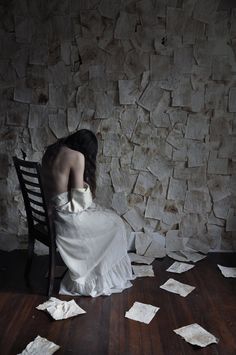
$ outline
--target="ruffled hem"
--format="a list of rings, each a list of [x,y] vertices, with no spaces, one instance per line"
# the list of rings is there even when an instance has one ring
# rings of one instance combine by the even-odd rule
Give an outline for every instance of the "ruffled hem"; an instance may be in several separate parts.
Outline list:
[[[96,276],[96,278],[91,278],[91,276],[85,277],[87,278],[81,277],[76,280],[72,280],[70,276],[70,272],[68,271],[61,282],[59,294],[66,295],[90,296],[95,297],[102,295],[110,295],[113,293],[119,293],[128,288],[132,286],[130,280],[134,280],[135,276],[132,274],[132,270],[129,257],[126,255],[115,265],[105,274]]]

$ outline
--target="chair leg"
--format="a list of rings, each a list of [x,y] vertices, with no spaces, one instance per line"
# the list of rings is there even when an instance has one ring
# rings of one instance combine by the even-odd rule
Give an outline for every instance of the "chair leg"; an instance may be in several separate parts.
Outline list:
[[[47,293],[49,297],[50,297],[53,291],[54,282],[55,274],[55,266],[56,250],[56,246],[54,242],[53,245],[50,246],[49,251],[49,267],[48,284],[48,293]]]
[[[26,264],[24,272],[24,277],[26,281],[26,285],[29,287],[30,287],[30,283],[29,276],[31,270],[32,264],[34,253],[34,246],[35,242],[34,238],[33,238],[29,236],[28,245],[28,252]]]

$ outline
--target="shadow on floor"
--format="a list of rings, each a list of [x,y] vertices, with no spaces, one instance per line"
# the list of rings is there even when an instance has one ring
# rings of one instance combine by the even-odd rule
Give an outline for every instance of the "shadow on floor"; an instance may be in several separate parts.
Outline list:
[[[35,255],[33,259],[32,267],[30,275],[30,283],[28,286],[24,276],[24,270],[27,258],[27,250],[15,250],[11,252],[0,251],[0,292],[8,292],[36,294],[41,295],[39,294],[45,295],[47,290],[47,279],[46,275],[48,270],[48,255],[41,256]],[[60,280],[56,279],[55,282],[55,290],[58,290]]]

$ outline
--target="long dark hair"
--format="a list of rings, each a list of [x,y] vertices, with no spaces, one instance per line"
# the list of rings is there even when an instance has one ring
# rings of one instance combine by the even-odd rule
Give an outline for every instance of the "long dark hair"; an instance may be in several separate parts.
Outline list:
[[[71,149],[81,152],[85,156],[85,161],[84,180],[89,184],[93,197],[95,197],[96,185],[96,158],[98,150],[98,142],[96,137],[94,133],[87,129],[82,129],[63,139],[62,144],[66,146]]]

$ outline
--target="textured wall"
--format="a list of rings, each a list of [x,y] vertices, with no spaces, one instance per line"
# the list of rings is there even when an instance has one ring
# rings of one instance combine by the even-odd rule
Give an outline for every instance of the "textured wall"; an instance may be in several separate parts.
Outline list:
[[[117,211],[126,222],[128,232],[158,232],[167,237],[170,244],[176,239],[180,243],[194,245],[196,241],[208,245],[213,249],[232,249],[236,244],[236,184],[235,180],[236,166],[235,154],[236,132],[236,13],[234,1],[204,0],[98,0],[22,1],[1,1],[0,10],[2,20],[0,30],[0,89],[1,93],[0,112],[1,137],[0,166],[0,197],[1,241],[10,243],[12,247],[24,245],[26,228],[23,205],[11,158],[15,154],[22,157],[22,150],[26,153],[27,159],[40,160],[45,146],[79,128],[90,128],[98,134],[100,144],[97,199],[100,203]]]

